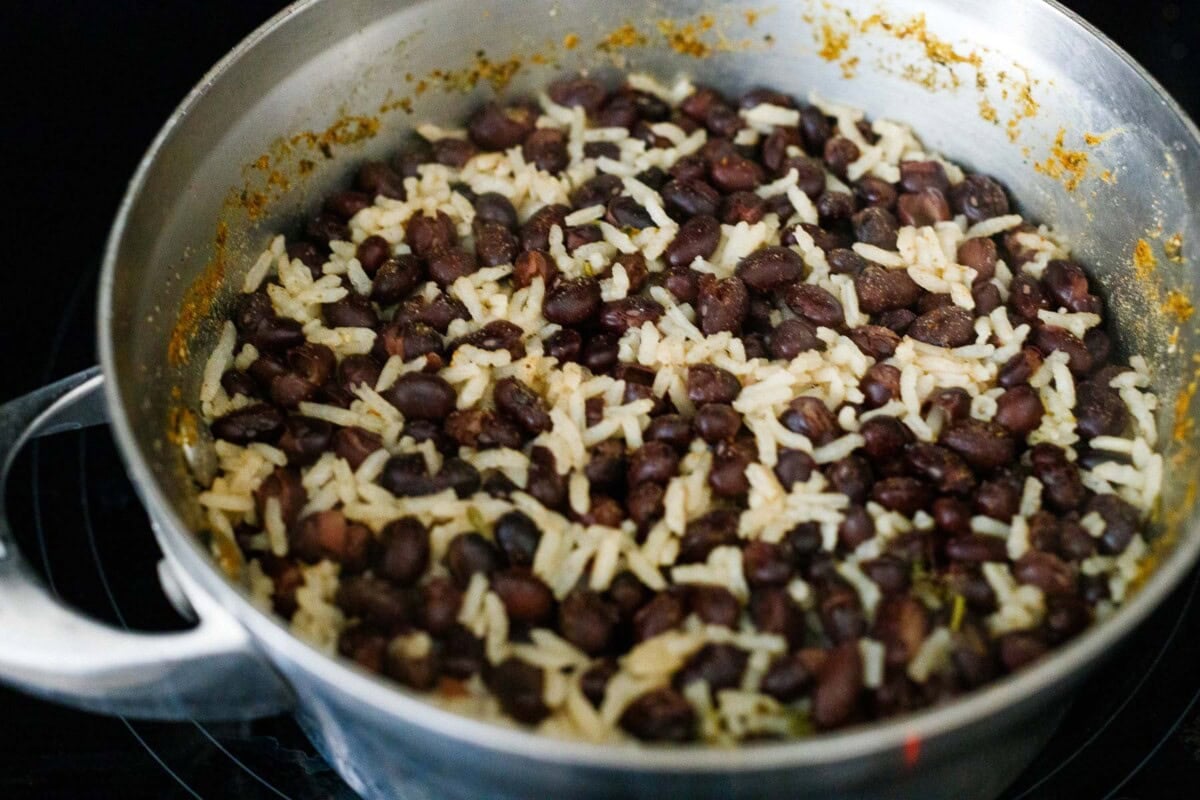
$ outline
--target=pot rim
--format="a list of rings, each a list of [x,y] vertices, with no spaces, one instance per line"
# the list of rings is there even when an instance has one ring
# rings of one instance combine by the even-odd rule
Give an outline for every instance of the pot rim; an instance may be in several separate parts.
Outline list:
[[[253,606],[246,591],[224,577],[196,536],[172,506],[137,444],[133,423],[122,404],[115,362],[116,344],[110,336],[116,263],[132,209],[144,189],[147,175],[177,127],[227,71],[266,37],[323,0],[297,0],[262,24],[212,67],[174,110],[141,159],[116,214],[104,252],[97,303],[97,329],[106,403],[115,440],[129,475],[150,516],[161,548],[265,645],[271,658],[289,662],[330,686],[388,715],[471,746],[556,764],[660,772],[734,772],[802,766],[828,765],[892,749],[898,755],[920,751],[923,744],[958,731],[1040,694],[1061,690],[1064,681],[1104,656],[1181,582],[1200,553],[1200,530],[1195,525],[1181,531],[1174,550],[1130,600],[1113,614],[1040,662],[944,705],[809,738],[730,749],[694,745],[675,747],[625,747],[556,739],[447,711],[394,683],[372,674],[339,655],[331,657],[288,631],[278,619]],[[1067,24],[1078,26],[1123,61],[1186,127],[1192,147],[1200,151],[1200,131],[1182,108],[1146,70],[1098,29],[1056,0],[1040,0]]]

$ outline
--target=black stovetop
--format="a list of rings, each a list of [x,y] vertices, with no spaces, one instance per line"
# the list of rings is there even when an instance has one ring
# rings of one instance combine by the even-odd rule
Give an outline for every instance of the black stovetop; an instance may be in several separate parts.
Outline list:
[[[10,5],[0,15],[0,50],[11,63],[1,70],[6,204],[0,270],[0,402],[94,362],[93,308],[100,249],[125,183],[156,130],[191,85],[232,45],[281,6],[270,0],[212,0],[192,2],[76,2]],[[0,798],[205,798],[290,798],[302,800],[354,797],[286,717],[234,724],[150,723],[78,713],[0,688]],[[1144,800],[1196,796],[1200,766],[1200,577],[1197,572],[1087,684],[1053,741],[1004,797]],[[15,525],[24,551],[65,599],[114,624],[154,631],[182,626],[163,597],[153,569],[159,554],[106,431],[99,429],[38,442],[20,458],[11,492]],[[1200,12],[1167,1],[1093,3],[1068,3],[1112,35],[1152,71],[1193,114],[1200,114]]]

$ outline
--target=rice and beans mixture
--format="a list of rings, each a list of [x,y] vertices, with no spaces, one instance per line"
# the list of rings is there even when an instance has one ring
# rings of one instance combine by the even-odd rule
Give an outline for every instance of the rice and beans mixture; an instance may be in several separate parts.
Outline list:
[[[1101,300],[1059,236],[1015,214],[1001,185],[925,151],[908,128],[814,96],[803,102],[767,89],[727,98],[708,88],[632,75],[615,91],[585,77],[559,79],[534,100],[484,104],[461,131],[419,126],[423,144],[359,169],[352,188],[334,193],[294,239],[278,235],[245,276],[244,293],[206,367],[200,398],[219,461],[218,475],[199,496],[215,541],[239,545],[252,594],[305,638],[464,713],[584,740],[732,743],[830,730],[945,701],[1034,661],[1122,603],[1147,548],[1139,529],[1157,499],[1162,475],[1146,363],[1113,364]]]

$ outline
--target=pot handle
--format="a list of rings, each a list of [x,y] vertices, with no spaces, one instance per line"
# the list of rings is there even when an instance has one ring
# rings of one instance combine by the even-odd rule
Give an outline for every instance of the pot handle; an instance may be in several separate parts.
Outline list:
[[[18,552],[4,507],[7,477],[17,451],[33,437],[106,423],[100,368],[91,368],[0,406],[0,680],[33,694],[91,711],[151,719],[248,719],[286,710],[294,703],[289,689],[252,644],[247,632],[231,615],[176,570],[172,570],[199,622],[185,632],[143,633],[121,630],[88,618],[58,601]]]

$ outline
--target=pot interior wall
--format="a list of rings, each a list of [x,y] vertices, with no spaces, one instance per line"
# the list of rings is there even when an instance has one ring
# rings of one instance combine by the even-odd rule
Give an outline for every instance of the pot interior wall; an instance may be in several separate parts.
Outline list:
[[[1197,331],[1188,316],[1197,297],[1187,264],[1172,261],[1171,236],[1180,235],[1186,258],[1197,235],[1195,183],[1200,167],[1189,129],[1131,68],[1045,4],[908,0],[754,4],[652,3],[637,9],[618,3],[342,0],[335,15],[313,2],[301,5],[212,82],[170,133],[133,204],[117,251],[111,312],[101,316],[113,341],[121,402],[136,426],[137,445],[184,519],[194,519],[193,487],[175,444],[192,426],[187,410],[222,318],[255,256],[276,231],[293,232],[326,191],[345,183],[360,161],[389,156],[421,120],[454,126],[491,94],[530,94],[559,73],[583,68],[614,75],[621,69],[648,71],[666,81],[681,73],[731,93],[762,84],[806,97],[811,91],[867,109],[870,115],[909,122],[930,149],[1003,180],[1030,219],[1053,222],[1072,242],[1076,255],[1096,274],[1116,319],[1115,337],[1124,353],[1143,353],[1151,364],[1160,398],[1159,420],[1171,464],[1187,464],[1196,443],[1191,404]],[[1191,529],[1194,470],[1168,467],[1163,518],[1172,532]]]

